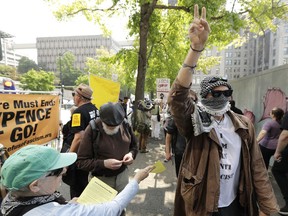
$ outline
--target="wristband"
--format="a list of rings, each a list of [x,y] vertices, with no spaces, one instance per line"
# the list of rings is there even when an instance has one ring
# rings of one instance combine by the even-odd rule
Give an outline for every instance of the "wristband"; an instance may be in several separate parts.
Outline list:
[[[193,70],[197,67],[197,65],[191,66],[187,64],[183,63],[182,67],[184,68],[188,68],[187,67]]]
[[[191,44],[190,47],[192,51],[201,53],[205,48],[201,49],[203,50],[198,50],[193,48]]]

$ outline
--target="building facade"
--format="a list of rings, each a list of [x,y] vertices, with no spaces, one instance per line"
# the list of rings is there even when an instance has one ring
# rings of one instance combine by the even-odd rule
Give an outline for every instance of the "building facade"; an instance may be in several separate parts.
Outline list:
[[[177,0],[168,0],[168,5],[176,6],[175,5],[177,4]]]
[[[8,66],[17,67],[19,61],[22,56],[16,53],[14,47],[14,42],[12,38],[13,36],[9,34],[2,31],[0,31],[0,52],[1,52],[0,54],[1,58],[0,57],[0,64],[6,65]],[[1,59],[2,58],[2,61]]]
[[[277,31],[273,32],[270,30],[266,30],[264,34],[260,36],[257,36],[249,32],[245,42],[241,46],[237,47],[233,46],[229,46],[225,51],[224,61],[225,63],[225,69],[224,74],[228,79],[232,80],[251,75],[264,72],[266,70],[274,68],[288,63],[288,23],[283,21],[277,21]]]
[[[56,72],[57,70],[57,65],[56,63],[58,58],[62,56],[67,52],[71,52],[75,57],[75,67],[81,70],[85,69],[85,63],[88,57],[95,58],[97,55],[96,50],[101,48],[105,48],[111,52],[116,53],[120,49],[120,45],[110,37],[104,37],[101,35],[90,35],[88,36],[73,36],[51,37],[42,37],[36,39],[37,57],[38,64],[45,67],[48,70]]]

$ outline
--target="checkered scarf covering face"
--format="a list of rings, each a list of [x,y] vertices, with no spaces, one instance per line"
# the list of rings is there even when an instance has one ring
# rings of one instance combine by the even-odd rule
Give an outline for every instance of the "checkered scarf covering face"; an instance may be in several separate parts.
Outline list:
[[[209,77],[207,77],[203,79],[200,85],[201,90],[200,93],[201,97],[204,98],[205,98],[210,91],[216,87],[221,86],[226,86],[231,90],[232,88],[230,84],[228,82],[221,80],[221,77],[213,76]],[[212,82],[210,81],[214,79],[219,79],[219,80],[215,82]]]

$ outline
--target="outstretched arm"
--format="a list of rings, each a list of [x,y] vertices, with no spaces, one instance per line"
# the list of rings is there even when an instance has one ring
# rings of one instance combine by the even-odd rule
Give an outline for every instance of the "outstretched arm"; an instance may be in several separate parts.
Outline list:
[[[263,129],[262,129],[258,135],[256,140],[258,144],[263,138],[264,138],[267,133],[267,131]]]

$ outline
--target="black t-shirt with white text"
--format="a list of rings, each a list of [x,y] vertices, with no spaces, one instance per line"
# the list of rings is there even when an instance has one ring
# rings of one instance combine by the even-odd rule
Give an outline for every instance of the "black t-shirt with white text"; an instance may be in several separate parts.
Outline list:
[[[67,142],[70,146],[74,138],[74,134],[79,132],[83,130],[84,131],[89,124],[89,123],[92,119],[96,119],[99,115],[98,108],[97,110],[96,106],[91,103],[86,103],[77,108],[73,113],[71,117],[71,125],[69,135]]]

